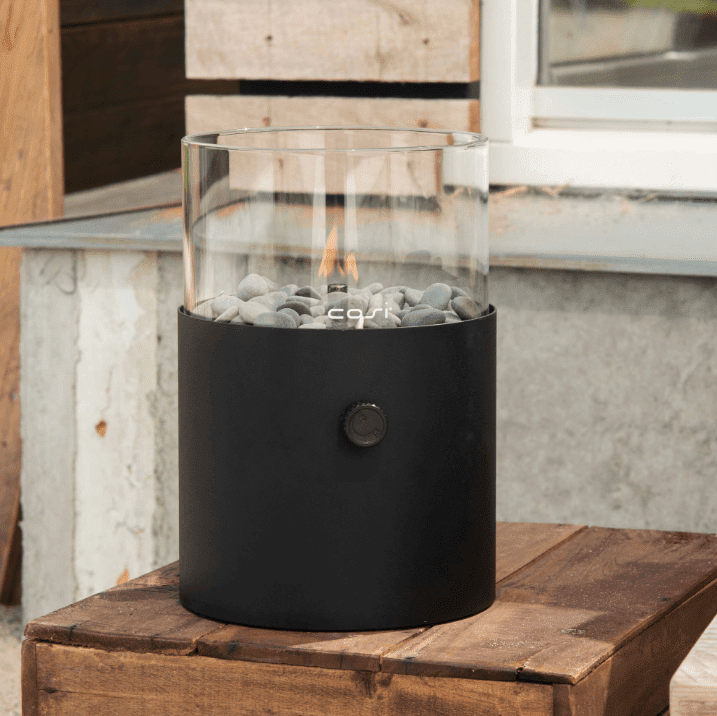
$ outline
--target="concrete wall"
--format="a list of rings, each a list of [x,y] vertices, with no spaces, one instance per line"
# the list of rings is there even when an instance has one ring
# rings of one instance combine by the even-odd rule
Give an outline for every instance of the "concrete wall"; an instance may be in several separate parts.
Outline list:
[[[492,269],[490,281],[491,300],[498,308],[498,515],[500,520],[583,523],[602,526],[717,532],[717,454],[715,450],[717,415],[717,282],[716,278],[674,277],[545,270]]]
[[[490,280],[491,300],[498,308],[498,518],[509,521],[575,522],[594,525],[717,532],[714,437],[717,360],[717,279],[572,271],[493,268]],[[176,308],[182,301],[182,270],[180,253],[27,249],[24,254],[22,308],[23,492],[23,603],[27,620],[114,584],[126,572],[131,578],[177,558]]]

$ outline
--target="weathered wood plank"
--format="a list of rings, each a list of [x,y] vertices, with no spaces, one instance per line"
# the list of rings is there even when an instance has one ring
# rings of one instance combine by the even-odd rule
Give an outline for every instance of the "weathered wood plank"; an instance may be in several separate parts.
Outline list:
[[[61,38],[63,89],[63,107],[66,115],[109,106],[118,106],[137,101],[181,96],[198,90],[221,93],[224,82],[200,83],[186,79],[184,69],[184,22],[182,14],[163,17],[152,17],[120,22],[107,22],[63,28]]]
[[[67,191],[75,191],[177,168],[181,164],[180,141],[184,133],[183,109],[185,97],[180,96],[105,107],[67,115],[64,124],[65,150],[67,154]]]
[[[0,66],[6,69],[0,73],[0,125],[3,129],[0,145],[0,225],[45,219],[61,214],[63,193],[59,46],[59,15],[57,4],[51,0],[0,0],[0,15],[3,19],[3,40],[0,44]],[[20,468],[21,452],[20,431],[19,340],[20,250],[4,248],[0,253],[0,589],[7,599],[18,576],[11,568],[11,551],[20,509]]]
[[[184,8],[182,0],[60,0],[60,20],[63,28],[72,25],[141,17],[174,14],[183,15]]]
[[[31,640],[25,640],[21,646],[21,687],[22,709],[23,716],[39,716],[38,703],[37,665],[36,658],[36,642]]]
[[[587,528],[580,525],[568,525],[498,522],[496,533],[496,579],[498,583],[555,549]]]
[[[669,690],[672,716],[713,716],[717,711],[717,617],[711,621],[672,677]],[[714,601],[705,608],[705,616],[714,610]],[[695,631],[700,625],[696,622]]]
[[[196,650],[196,641],[200,636],[220,627],[220,623],[197,616],[181,607],[178,595],[178,564],[175,563],[142,577],[86,599],[30,622],[25,629],[25,636],[33,639],[87,647],[96,647],[109,650],[171,654],[189,654]]]
[[[691,596],[717,575],[717,537],[712,535],[591,528],[581,533],[499,585],[496,602],[490,610],[464,620],[437,626],[383,657],[383,670],[397,673],[454,676],[467,678],[520,679],[574,684],[631,639],[671,611],[675,606]]]
[[[187,76],[194,78],[223,78],[291,80],[340,80],[414,82],[468,82],[479,79],[477,0],[449,0],[439,3],[428,0],[400,0],[391,3],[368,0],[312,0],[303,3],[275,2],[268,0],[188,0],[185,7],[187,28]]]
[[[717,581],[713,581],[699,592],[641,633],[575,685],[555,684],[555,716],[653,716],[668,706],[668,695],[674,716],[700,716],[717,713],[717,700],[713,701],[713,708],[703,711],[679,711],[674,694],[668,694],[670,679],[717,609]],[[713,684],[715,680],[714,666],[710,671]]]
[[[552,687],[540,684],[502,683],[482,683],[477,681],[419,678],[385,674],[212,659],[200,656],[182,657],[152,654],[130,654],[37,643],[37,686],[40,711],[44,716],[115,716],[145,716],[159,712],[164,716],[183,716],[190,711],[207,715],[250,715],[289,714],[296,716],[326,716],[338,714],[357,716],[453,716],[464,713],[499,714],[503,716],[547,716],[553,713]]]
[[[186,97],[186,125],[188,134],[244,127],[281,126],[342,126],[405,127],[447,129],[459,131],[478,131],[478,100],[456,99],[420,99],[321,97],[223,96],[197,95]]]

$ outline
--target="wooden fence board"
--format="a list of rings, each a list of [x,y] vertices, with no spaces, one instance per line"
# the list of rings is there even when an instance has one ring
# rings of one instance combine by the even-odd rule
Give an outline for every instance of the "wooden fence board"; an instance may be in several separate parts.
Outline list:
[[[457,99],[427,100],[422,99],[323,97],[223,96],[197,95],[186,97],[186,125],[188,134],[244,127],[333,126],[408,127],[477,131],[478,100]]]
[[[372,0],[312,0],[300,3],[263,0],[187,0],[187,76],[194,78],[424,82],[470,82],[478,79],[479,68],[478,51],[478,0],[399,0],[391,3]]]

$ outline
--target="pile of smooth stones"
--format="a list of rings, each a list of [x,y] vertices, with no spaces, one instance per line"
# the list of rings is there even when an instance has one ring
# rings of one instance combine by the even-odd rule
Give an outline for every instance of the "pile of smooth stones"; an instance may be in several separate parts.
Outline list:
[[[257,274],[250,274],[241,281],[236,295],[221,295],[197,306],[193,312],[219,322],[281,328],[320,329],[372,329],[427,326],[471,320],[483,316],[484,309],[463,290],[443,283],[434,283],[423,291],[405,286],[384,287],[381,283],[374,283],[362,289],[352,288],[337,284],[323,286],[318,290],[311,286],[300,287],[293,283],[279,289],[274,282]]]

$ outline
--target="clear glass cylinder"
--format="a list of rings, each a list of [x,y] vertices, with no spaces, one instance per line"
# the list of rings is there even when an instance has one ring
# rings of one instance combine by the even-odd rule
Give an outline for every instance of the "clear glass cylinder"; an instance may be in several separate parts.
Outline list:
[[[488,313],[488,199],[487,140],[478,134],[424,129],[320,128],[270,128],[238,130],[190,136],[183,138],[185,311],[205,318],[246,325],[305,328],[310,323],[321,323],[323,327],[350,329],[433,325],[477,318]],[[288,313],[295,323],[260,314],[286,312],[286,305],[300,302],[308,308]],[[358,296],[342,303],[330,293]],[[407,319],[408,314],[423,311],[421,320]]]

